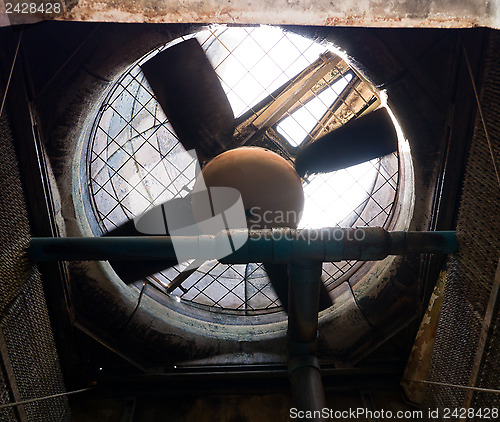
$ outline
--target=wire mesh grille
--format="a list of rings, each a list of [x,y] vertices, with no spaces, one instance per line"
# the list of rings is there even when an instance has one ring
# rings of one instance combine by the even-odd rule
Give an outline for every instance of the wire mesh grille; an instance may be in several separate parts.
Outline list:
[[[197,38],[218,75],[236,116],[256,112],[258,104],[316,60],[328,48],[307,38],[272,27],[232,28],[217,26],[173,41],[151,52],[136,63],[114,84],[100,108],[91,131],[87,155],[90,199],[100,231],[105,232],[152,207],[175,197],[187,195],[194,183],[194,173],[186,174],[186,167],[175,163],[174,153],[184,151],[166,117],[157,102],[139,66],[160,51],[193,36]],[[399,163],[397,153],[333,173],[310,177],[304,187],[306,202],[302,227],[349,226],[386,226],[390,220],[398,186]],[[277,123],[292,122],[293,132],[302,134],[293,138],[283,130],[281,142],[292,151],[296,145],[305,144],[348,121],[378,101],[372,87],[358,77],[342,59],[302,100],[302,107],[298,106]],[[281,307],[261,264],[229,265],[207,262],[184,281],[173,293],[179,300],[215,311],[245,314],[280,311]],[[357,268],[357,262],[324,263],[323,280],[331,289]],[[178,267],[173,267],[149,278],[150,282],[162,291],[181,273]],[[333,89],[338,82],[334,92],[326,100],[320,93]],[[297,114],[301,110],[312,119],[312,123]],[[311,101],[320,98],[321,105],[312,107]]]
[[[21,294],[2,323],[3,331],[20,396],[24,399],[38,398],[65,391],[56,350],[50,327],[50,322],[40,281],[40,276],[36,271],[27,282]],[[66,396],[24,404],[23,406],[29,421],[60,421],[69,420],[69,408]]]
[[[446,280],[444,298],[432,361],[430,380],[440,382],[467,386],[471,385],[471,376],[490,294],[500,253],[500,244],[498,236],[500,232],[500,189],[493,170],[491,155],[482,124],[478,115],[468,158],[457,224],[460,235],[460,254],[450,260],[448,276]],[[486,62],[485,86],[481,102],[497,162],[500,162],[500,112],[498,108],[498,100],[500,93],[500,36],[492,32]],[[488,393],[474,393],[471,401],[467,403],[465,390],[447,387],[429,386],[424,406],[432,408],[461,408],[469,406],[474,409],[500,408],[500,395]],[[498,366],[500,355],[500,311],[497,303],[481,362],[478,377],[473,386],[485,388],[498,389],[500,385],[500,373]]]
[[[4,365],[7,360],[21,400],[37,398],[65,391],[40,277],[36,268],[32,266],[23,250],[30,240],[30,231],[19,171],[10,127],[4,112],[0,119],[0,192],[0,252],[0,328],[2,335],[1,355]],[[65,396],[55,399],[22,405],[29,422],[70,421],[69,406]],[[13,401],[12,387],[13,383],[2,366],[0,370],[0,403],[4,404]],[[17,420],[13,408],[0,410],[0,420],[5,421]]]
[[[0,368],[0,405],[6,404],[10,403],[14,401],[11,394],[6,374],[3,365]],[[0,420],[5,422],[16,421],[16,417],[15,412],[13,408],[7,408],[0,410]]]

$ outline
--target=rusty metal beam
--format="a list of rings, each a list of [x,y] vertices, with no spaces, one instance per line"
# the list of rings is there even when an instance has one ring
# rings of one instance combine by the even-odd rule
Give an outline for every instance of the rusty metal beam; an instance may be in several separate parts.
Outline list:
[[[321,55],[319,59],[302,72],[293,84],[278,96],[274,102],[253,120],[253,125],[259,130],[267,129],[272,126],[281,119],[284,115],[289,110],[305,96],[309,90],[313,88],[317,83],[339,64],[342,59],[331,52],[326,52]]]

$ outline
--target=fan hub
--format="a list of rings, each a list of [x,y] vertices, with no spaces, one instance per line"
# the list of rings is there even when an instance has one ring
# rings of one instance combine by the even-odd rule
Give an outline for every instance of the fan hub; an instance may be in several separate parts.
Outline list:
[[[241,195],[246,212],[248,229],[262,229],[278,227],[287,227],[296,228],[300,220],[304,205],[304,195],[300,178],[292,165],[276,153],[260,147],[240,147],[220,154],[208,163],[202,171],[203,178],[207,187],[229,187],[237,189]]]

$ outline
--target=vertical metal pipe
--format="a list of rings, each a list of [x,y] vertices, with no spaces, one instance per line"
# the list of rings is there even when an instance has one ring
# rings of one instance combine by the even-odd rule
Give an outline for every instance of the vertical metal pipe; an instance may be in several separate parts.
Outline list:
[[[320,282],[322,267],[321,262],[303,260],[294,262],[288,265],[289,281],[289,300],[288,333],[289,338],[292,342],[305,343],[314,341],[317,337]]]
[[[326,403],[318,361],[314,354],[316,347],[318,324],[319,297],[322,267],[321,262],[303,260],[294,262],[288,266],[289,278],[289,297],[288,330],[290,358],[289,363],[289,378],[291,383],[294,406],[300,411],[310,412],[313,418],[307,420],[323,421],[322,412],[326,407]]]
[[[308,412],[312,417],[306,419],[310,421],[324,421],[328,419],[323,413],[326,409],[326,402],[320,372],[319,366],[307,364],[304,362],[288,373],[292,389],[292,395],[294,406],[300,411]]]

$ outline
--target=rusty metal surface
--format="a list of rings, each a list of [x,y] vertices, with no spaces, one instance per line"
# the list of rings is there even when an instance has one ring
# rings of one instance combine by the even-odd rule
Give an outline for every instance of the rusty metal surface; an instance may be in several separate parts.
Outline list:
[[[277,1],[265,0],[257,0],[250,2],[242,0],[204,1],[194,0],[176,1],[162,0],[158,1],[146,0],[119,0],[111,2],[105,2],[94,0],[52,0],[50,3],[62,5],[60,13],[4,13],[6,1],[0,8],[0,26],[28,23],[51,19],[78,21],[177,23],[293,24],[298,25],[346,26],[455,28],[483,26],[499,28],[498,1],[470,0],[428,0],[421,2],[410,0],[395,0],[388,2],[377,0],[334,2],[327,0],[281,0]],[[40,0],[31,3],[41,4]],[[13,4],[23,2],[14,0]]]
[[[430,300],[429,305],[422,321],[413,346],[404,375],[405,380],[402,385],[408,398],[414,403],[423,403],[426,385],[409,380],[424,380],[428,378],[430,367],[433,347],[435,342],[437,329],[443,298],[445,279],[447,274],[444,270],[440,276]]]

